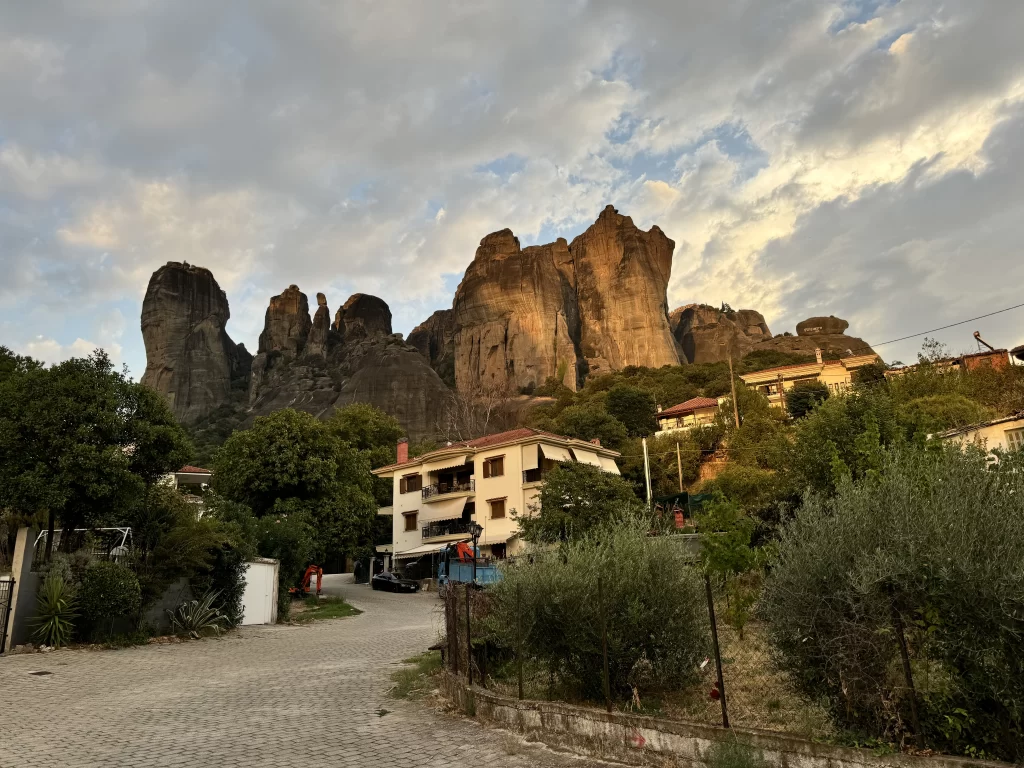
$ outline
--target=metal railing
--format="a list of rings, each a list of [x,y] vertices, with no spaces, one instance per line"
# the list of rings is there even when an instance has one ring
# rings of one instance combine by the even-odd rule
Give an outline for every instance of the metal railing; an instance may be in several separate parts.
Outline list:
[[[475,492],[475,480],[472,479],[466,482],[442,483],[437,483],[426,486],[422,490],[422,499],[453,493],[466,492]]]
[[[425,539],[456,534],[468,534],[473,521],[467,521],[461,520],[441,521],[431,523],[422,527],[422,538]]]
[[[543,480],[546,473],[539,468],[536,469],[524,470],[522,474],[523,476],[523,483],[539,482]]]

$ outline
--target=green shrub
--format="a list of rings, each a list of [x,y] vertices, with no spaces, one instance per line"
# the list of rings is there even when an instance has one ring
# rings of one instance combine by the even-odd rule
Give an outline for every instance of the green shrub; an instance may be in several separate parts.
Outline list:
[[[793,388],[785,392],[786,409],[793,418],[798,419],[803,417],[813,411],[816,406],[828,399],[830,393],[827,385],[817,381],[797,382]]]
[[[197,639],[207,632],[211,631],[219,634],[221,630],[229,624],[229,619],[218,610],[214,605],[219,596],[217,592],[207,592],[203,597],[181,603],[174,612],[167,610],[172,629],[175,633]]]
[[[705,658],[709,645],[706,605],[700,575],[690,564],[683,548],[671,537],[649,537],[649,522],[643,518],[628,518],[563,545],[560,549],[536,555],[532,561],[521,560],[505,569],[505,579],[489,588],[489,615],[485,622],[493,643],[506,649],[516,649],[517,632],[522,631],[525,657],[546,666],[570,692],[591,699],[602,698],[601,604],[597,580],[601,577],[607,626],[610,678],[614,695],[632,696],[632,690],[677,689],[694,682],[698,664]]]
[[[79,616],[75,611],[75,592],[59,572],[52,572],[45,580],[38,597],[37,614],[33,621],[36,626],[31,638],[41,644],[58,648],[69,643],[73,632],[73,622]]]
[[[1019,761],[1024,755],[1024,624],[1024,473],[1013,457],[1005,457],[997,469],[987,471],[985,456],[979,451],[883,450],[879,470],[857,482],[843,481],[832,498],[808,496],[793,521],[782,530],[777,561],[766,580],[761,606],[777,663],[813,698],[829,700],[834,717],[843,725],[866,736],[901,741],[911,722],[909,694],[904,679],[896,626],[904,625],[925,739],[932,748]]]
[[[727,737],[726,741],[717,742],[710,750],[704,762],[707,768],[767,768],[768,765],[762,754],[756,751],[748,745],[740,743],[733,737]]]
[[[79,595],[79,602],[83,618],[88,625],[95,629],[108,622],[112,624],[116,618],[137,614],[141,606],[141,591],[139,581],[131,569],[114,561],[101,561],[93,564],[84,574]]]

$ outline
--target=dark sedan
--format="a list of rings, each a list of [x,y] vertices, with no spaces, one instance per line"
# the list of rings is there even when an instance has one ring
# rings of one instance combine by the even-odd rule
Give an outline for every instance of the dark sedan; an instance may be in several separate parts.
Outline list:
[[[419,583],[415,581],[400,579],[392,573],[388,572],[384,572],[373,576],[371,583],[372,589],[394,592],[411,593],[420,591],[420,587]]]

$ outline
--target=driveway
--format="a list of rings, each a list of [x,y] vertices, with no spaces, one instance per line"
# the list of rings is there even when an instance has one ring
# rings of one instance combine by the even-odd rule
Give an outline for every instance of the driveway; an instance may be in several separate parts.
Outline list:
[[[453,766],[460,764],[504,766],[589,766],[598,764],[517,741],[507,734],[435,711],[424,704],[388,698],[389,677],[401,660],[421,652],[436,640],[441,624],[440,603],[433,594],[395,595],[352,584],[350,576],[327,576],[324,591],[344,596],[365,612],[359,616],[301,626],[246,627],[229,636],[176,645],[153,645],[114,651],[65,651],[0,657],[0,768],[49,768],[210,766],[295,768]]]

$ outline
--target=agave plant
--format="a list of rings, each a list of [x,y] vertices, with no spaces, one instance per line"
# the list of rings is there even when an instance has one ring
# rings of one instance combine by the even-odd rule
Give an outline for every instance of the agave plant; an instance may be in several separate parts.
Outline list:
[[[228,618],[219,611],[212,603],[219,597],[220,592],[207,592],[202,598],[184,602],[179,605],[175,611],[167,611],[170,618],[172,629],[178,634],[186,635],[197,640],[205,630],[212,630],[219,634],[222,628],[230,624]]]
[[[36,626],[31,638],[41,644],[58,648],[69,643],[73,629],[73,621],[79,616],[75,611],[75,593],[73,587],[65,581],[63,577],[56,573],[51,573],[46,579],[38,597],[37,614],[32,623]]]

